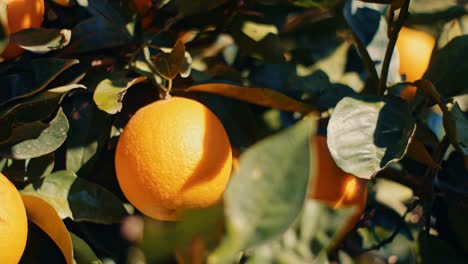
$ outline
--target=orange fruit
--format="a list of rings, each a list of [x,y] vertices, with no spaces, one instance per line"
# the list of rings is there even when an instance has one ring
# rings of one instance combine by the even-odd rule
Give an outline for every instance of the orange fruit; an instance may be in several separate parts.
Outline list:
[[[124,128],[117,145],[115,160],[115,165],[118,182],[127,199],[140,211],[150,217],[161,220],[177,220],[182,212],[186,209],[208,207],[214,204],[221,198],[230,176],[232,163],[231,147],[226,131],[215,114],[202,104],[194,100],[178,97],[173,97],[166,100],[160,100],[139,109]]]
[[[328,206],[335,209],[345,207],[355,206],[356,210],[344,227],[342,232],[337,240],[341,240],[346,234],[350,232],[359,220],[366,206],[367,196],[366,180],[357,177],[342,170],[337,166],[328,149],[326,137],[322,136],[313,136],[311,139],[317,157],[316,170],[317,173],[310,185],[309,194],[309,199],[313,199],[318,200],[324,203]]]
[[[26,212],[22,199],[16,188],[4,175],[0,173],[0,263],[11,264],[16,264],[20,260],[26,245],[27,235],[27,228],[28,228]]]
[[[424,32],[405,27],[403,27],[400,32],[396,43],[396,47],[398,50],[400,57],[400,74],[406,75],[406,81],[412,82],[422,78],[430,62],[431,55],[435,44],[435,39],[430,35]],[[416,87],[412,86],[405,87],[400,95],[407,100],[414,98],[416,91]]]
[[[8,25],[8,29],[10,34],[15,33],[21,30],[29,28],[39,28],[43,22],[44,12],[44,0],[5,0],[7,7]],[[1,55],[2,59],[8,60],[12,59],[20,55],[24,50],[20,47],[14,44],[9,44],[6,48]]]
[[[430,35],[424,32],[405,27],[403,27],[400,32],[396,44],[396,46],[399,52],[400,58],[400,73],[406,75],[406,80],[412,82],[421,78],[426,70],[429,64],[433,48],[435,44],[435,39]]]

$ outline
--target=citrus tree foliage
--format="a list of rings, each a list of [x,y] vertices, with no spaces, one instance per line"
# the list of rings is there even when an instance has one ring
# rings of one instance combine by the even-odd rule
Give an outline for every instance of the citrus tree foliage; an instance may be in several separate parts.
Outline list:
[[[0,170],[22,194],[29,222],[29,238],[23,258],[24,263],[55,260],[66,263],[100,263],[106,261],[125,263],[325,263],[334,260],[344,263],[382,263],[395,258],[401,263],[441,263],[468,263],[468,242],[467,101],[468,45],[466,6],[460,1],[384,0],[138,0],[46,0],[46,14],[42,27],[9,32],[7,4],[0,0],[0,52],[13,43],[25,50],[20,57],[0,62]],[[213,207],[189,211],[178,222],[162,222],[144,216],[127,201],[116,180],[114,158],[117,141],[126,123],[139,108],[170,96],[184,96],[200,101],[215,113],[225,128],[239,164],[233,171],[222,201]],[[348,234],[342,234],[355,208],[332,208],[323,201],[309,199],[308,193],[316,178],[326,173],[317,171],[317,156],[325,151],[315,147],[310,140],[313,135],[325,136],[334,162],[342,170],[366,181],[369,194],[365,211]],[[417,82],[405,82],[399,64],[407,61],[394,46],[399,31],[403,26],[425,31],[437,39],[427,71]],[[407,89],[413,89],[415,97],[407,98]]]

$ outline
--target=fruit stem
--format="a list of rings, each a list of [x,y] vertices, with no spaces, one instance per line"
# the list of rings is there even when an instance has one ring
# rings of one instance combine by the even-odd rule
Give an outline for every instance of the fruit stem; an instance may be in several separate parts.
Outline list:
[[[387,84],[388,73],[391,59],[400,30],[403,26],[406,19],[410,14],[409,11],[409,6],[410,0],[406,0],[401,8],[401,9],[396,22],[393,21],[393,19],[389,20],[389,43],[388,43],[383,63],[378,86],[377,93],[378,96],[382,96],[384,94]],[[394,17],[394,11],[395,10],[391,9],[390,19]]]

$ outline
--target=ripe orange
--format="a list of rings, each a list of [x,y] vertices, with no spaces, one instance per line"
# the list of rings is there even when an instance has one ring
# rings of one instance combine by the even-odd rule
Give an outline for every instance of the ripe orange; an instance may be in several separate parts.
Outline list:
[[[8,27],[10,34],[15,33],[21,30],[29,28],[36,28],[40,27],[43,21],[44,13],[44,0],[5,0],[7,5]],[[7,60],[12,59],[20,55],[24,50],[20,47],[13,44],[9,44],[0,56]]]
[[[367,195],[366,180],[358,178],[351,174],[345,172],[338,167],[332,157],[327,146],[326,137],[322,136],[313,136],[311,142],[316,151],[314,155],[318,156],[316,166],[317,175],[311,183],[309,193],[309,199],[315,199],[324,203],[328,206],[335,209],[345,207],[353,206],[357,207],[355,212],[346,224],[338,240],[341,240],[348,233],[349,233],[359,220],[366,206]]]
[[[217,202],[221,198],[230,176],[232,163],[232,156],[230,143],[225,130],[218,118],[205,106],[194,100],[178,97],[173,97],[166,100],[159,100],[138,110],[125,127],[117,145],[115,160],[117,177],[122,191],[131,203],[144,214],[159,220],[177,220],[184,209],[209,207]]]
[[[400,57],[400,74],[406,74],[406,81],[412,82],[421,78],[429,65],[430,60],[433,48],[435,44],[435,39],[430,35],[424,32],[405,27],[403,27],[400,32],[396,43],[396,47],[398,50]],[[403,89],[401,95],[402,97],[408,100],[414,98],[416,91],[416,87],[412,86],[408,86]]]
[[[21,196],[15,187],[4,175],[0,173],[0,263],[11,264],[16,264],[20,260],[26,245],[27,235],[27,228],[28,226],[25,208]]]
[[[424,32],[405,27],[403,27],[400,32],[397,40],[396,45],[400,55],[400,73],[406,75],[406,81],[415,81],[421,78],[426,70],[429,64],[433,48],[435,44],[435,39],[430,35]]]
[[[71,0],[51,0],[54,2],[58,4],[59,5],[66,7],[73,6],[74,4],[75,3]]]

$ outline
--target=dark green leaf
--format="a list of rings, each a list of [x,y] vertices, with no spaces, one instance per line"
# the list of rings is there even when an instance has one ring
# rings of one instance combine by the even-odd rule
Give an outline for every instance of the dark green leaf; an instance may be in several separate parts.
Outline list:
[[[315,129],[314,116],[309,116],[304,120],[284,131],[270,137],[252,146],[241,157],[239,170],[235,172],[225,193],[225,210],[227,225],[227,236],[218,248],[210,258],[210,263],[229,263],[237,252],[253,247],[279,236],[292,224],[299,214],[303,206],[308,188],[308,184],[313,168],[309,154],[310,138]]]
[[[58,29],[36,28],[30,28],[22,30],[11,35],[11,42],[16,44],[27,50],[37,53],[45,53],[54,50],[60,49],[66,46],[70,42],[71,36],[71,31],[64,29],[60,30]]]
[[[135,84],[142,82],[146,80],[146,76],[142,76],[135,78],[113,79],[106,79],[100,82],[96,88],[93,98],[98,108],[110,114],[115,114],[122,109],[122,102],[126,92],[128,88],[129,88]]]
[[[72,39],[70,44],[64,49],[64,54],[79,54],[103,49],[107,48],[118,47],[129,43],[130,39],[128,35],[119,28],[116,28],[101,16],[96,16],[84,20],[75,26],[72,30],[73,39]]]
[[[67,113],[70,125],[70,129],[66,143],[66,169],[76,173],[80,176],[88,176],[97,158],[97,154],[107,141],[110,134],[110,129],[112,118],[104,112],[100,111],[88,96],[74,96],[69,113]]]
[[[61,146],[66,139],[69,127],[68,121],[61,108],[60,108],[55,117],[51,120],[49,124],[45,124],[41,122],[28,123],[26,125],[15,128],[11,137],[5,142],[0,145],[0,156],[16,159],[29,159],[45,155],[54,151]]]
[[[51,173],[53,169],[55,162],[55,154],[51,153],[40,157],[24,160],[8,160],[7,165],[3,170],[3,173],[7,174],[10,178],[14,178],[18,181],[28,181],[35,180]]]
[[[50,82],[51,82],[64,71],[73,65],[78,63],[78,60],[70,60],[55,58],[45,58],[41,59],[38,59],[31,61],[31,69],[26,72],[4,76],[0,77],[0,82],[2,85],[2,95],[0,98],[0,106],[12,101],[22,99],[36,94],[45,89]]]
[[[387,96],[381,100],[377,98],[355,99],[357,98],[346,97],[339,102],[333,112],[330,119],[327,130],[328,130],[327,142],[330,152],[338,166],[345,171],[362,178],[369,179],[373,177],[376,173],[384,168],[390,163],[400,160],[404,155],[409,143],[415,129],[415,122],[412,116],[407,103],[403,99],[391,96]]]
[[[458,103],[456,101],[454,104],[450,104],[449,112],[444,114],[443,119],[444,127],[447,135],[450,141],[456,149],[462,153],[466,156],[468,156],[468,121],[465,116]]]
[[[117,223],[127,214],[120,200],[113,194],[99,185],[90,182],[76,176],[73,172],[65,171],[58,171],[46,176],[40,181],[27,185],[20,193],[37,196],[50,203],[57,211],[60,217],[63,219],[68,217],[75,221],[88,221],[98,223]]]
[[[94,252],[86,242],[76,235],[70,232],[71,237],[73,245],[73,253],[74,259],[77,263],[96,264],[100,264],[102,263],[100,259],[98,258]]]
[[[28,126],[34,128],[42,127],[41,123],[33,123],[36,122],[46,120],[54,113],[64,97],[68,92],[76,88],[85,88],[78,84],[73,84],[71,85],[55,88],[26,99],[1,111],[0,112],[0,123],[5,129],[0,132],[0,145],[11,139],[13,132],[18,130],[23,126]]]
[[[466,78],[465,73],[468,72],[468,35],[463,35],[453,39],[444,47],[436,53],[424,76],[425,79],[429,79],[435,86],[441,95],[445,97],[452,97],[454,96],[468,93],[468,87],[466,84]]]
[[[170,53],[162,52],[158,54],[153,58],[153,62],[156,70],[158,74],[159,74],[163,77],[168,80],[173,80],[177,75],[177,74],[183,70],[185,59],[185,46],[182,41],[177,41],[174,46]]]
[[[466,263],[466,259],[463,259],[448,242],[442,239],[431,235],[427,235],[425,231],[420,231],[418,239],[419,249],[420,254],[421,258],[421,263],[434,264],[444,263],[457,264],[461,264]]]

